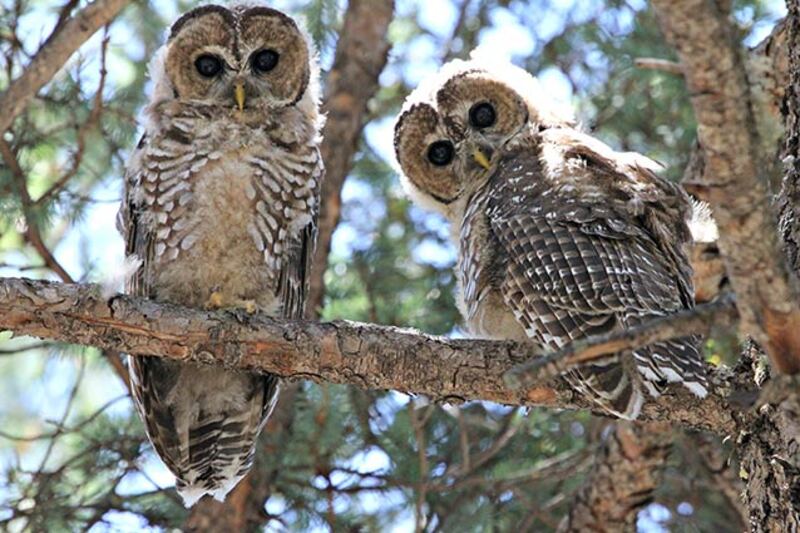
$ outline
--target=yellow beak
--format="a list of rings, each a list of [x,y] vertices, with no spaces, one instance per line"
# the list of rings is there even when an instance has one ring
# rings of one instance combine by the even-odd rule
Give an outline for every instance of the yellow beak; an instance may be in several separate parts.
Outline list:
[[[244,107],[246,96],[244,85],[241,83],[236,83],[234,91],[234,95],[236,103],[240,111],[242,111]]]
[[[475,148],[472,153],[474,160],[483,168],[488,170],[490,167],[490,162],[488,158],[479,148]]]

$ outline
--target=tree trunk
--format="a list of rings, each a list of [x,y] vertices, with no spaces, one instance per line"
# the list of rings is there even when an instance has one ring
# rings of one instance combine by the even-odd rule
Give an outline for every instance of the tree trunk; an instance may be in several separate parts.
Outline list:
[[[750,515],[750,525],[753,531],[800,531],[800,383],[797,377],[781,377],[772,379],[764,388],[755,419],[746,434],[742,435],[740,452],[742,461],[741,477],[746,478],[746,498]],[[800,275],[800,217],[796,207],[800,202],[800,99],[800,6],[797,0],[790,0],[787,19],[788,45],[790,60],[790,76],[783,107],[786,129],[786,138],[783,155],[786,171],[779,197],[780,217],[780,228],[791,268]]]
[[[558,529],[560,533],[592,531],[635,531],[638,511],[653,501],[653,493],[663,479],[663,466],[668,457],[672,440],[672,425],[664,423],[637,424],[625,421],[618,421],[611,428],[595,460],[592,472]]]

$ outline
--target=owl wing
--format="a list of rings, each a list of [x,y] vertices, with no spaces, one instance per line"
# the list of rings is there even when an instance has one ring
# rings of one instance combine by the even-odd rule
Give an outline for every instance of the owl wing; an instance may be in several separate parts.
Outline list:
[[[285,318],[299,319],[303,318],[309,287],[310,271],[318,234],[318,212],[319,198],[317,194],[314,198],[314,208],[311,220],[288,245],[288,250],[285,260],[281,261],[277,289],[277,294],[279,301],[283,302],[282,313]],[[324,177],[324,169],[319,151],[315,149],[317,156],[317,163],[310,172],[310,178],[321,184]]]
[[[125,240],[126,259],[134,261],[135,269],[126,280],[125,290],[127,294],[149,298],[156,298],[151,282],[155,251],[155,236],[151,224],[145,223],[146,211],[142,189],[148,171],[144,163],[149,139],[143,135],[132,154],[124,180],[123,200],[117,219],[117,226]],[[181,472],[175,458],[181,455],[177,453],[179,442],[173,418],[166,406],[165,398],[177,381],[178,375],[167,368],[170,363],[157,358],[130,356],[128,360],[134,403],[145,425],[146,431],[158,454],[173,472]],[[153,380],[151,374],[159,375],[162,379]]]
[[[490,237],[495,239],[505,264],[500,266],[500,289],[504,299],[529,337],[550,348],[559,348],[575,339],[620,329],[691,306],[691,282],[687,269],[678,267],[670,258],[682,255],[663,250],[667,243],[662,243],[635,217],[615,211],[612,202],[582,202],[573,197],[561,197],[557,195],[511,194],[490,195],[488,210]],[[604,362],[576,370],[565,376],[578,390],[584,391],[611,413],[628,418],[635,418],[643,401],[642,384],[654,395],[665,382],[681,381],[694,390],[704,392],[705,377],[695,338],[683,338],[648,346],[633,353],[633,364]],[[501,184],[512,183],[514,166],[509,164],[494,181]]]

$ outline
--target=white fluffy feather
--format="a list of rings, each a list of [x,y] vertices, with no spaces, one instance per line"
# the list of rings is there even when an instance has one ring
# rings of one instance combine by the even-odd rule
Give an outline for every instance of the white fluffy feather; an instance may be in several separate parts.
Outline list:
[[[719,238],[718,228],[713,218],[710,207],[707,203],[703,201],[692,199],[692,214],[689,223],[689,228],[694,241],[700,243],[710,243],[715,241]]]

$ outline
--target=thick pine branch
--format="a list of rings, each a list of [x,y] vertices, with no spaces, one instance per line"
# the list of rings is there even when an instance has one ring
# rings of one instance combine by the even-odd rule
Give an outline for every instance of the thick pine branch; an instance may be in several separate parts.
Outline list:
[[[570,409],[593,409],[593,405],[557,380],[540,380],[518,390],[508,387],[502,378],[509,369],[533,356],[530,346],[508,342],[477,340],[452,340],[386,326],[340,321],[326,323],[284,320],[226,312],[207,312],[122,295],[105,300],[96,286],[8,278],[0,281],[0,328],[20,334],[148,356],[156,356],[273,373],[281,376],[355,385],[366,389],[390,389],[427,396],[440,401],[487,400],[505,404]],[[666,421],[725,434],[736,431],[738,414],[722,395],[713,392],[702,401],[678,386],[657,400],[646,403],[642,419]],[[719,390],[727,389],[724,381]]]

